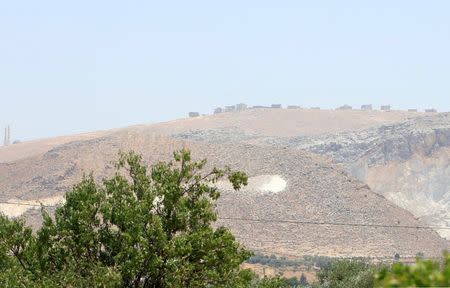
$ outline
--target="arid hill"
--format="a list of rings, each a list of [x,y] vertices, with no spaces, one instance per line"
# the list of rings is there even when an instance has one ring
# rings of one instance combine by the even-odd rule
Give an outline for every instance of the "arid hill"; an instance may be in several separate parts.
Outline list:
[[[381,125],[391,124],[418,117],[422,117],[422,113],[416,113],[397,111],[387,113],[378,111],[357,111],[294,109],[253,109],[235,113],[225,113],[171,121],[153,124],[140,125],[127,128],[65,136],[29,141],[5,147],[0,147],[0,163],[6,163],[42,154],[55,147],[71,142],[93,139],[108,135],[123,130],[134,130],[151,131],[155,134],[162,135],[170,135],[192,131],[207,131],[211,130],[240,132],[249,135],[272,137],[285,137],[308,136],[354,131]]]
[[[274,117],[273,110],[266,113],[252,111],[248,114],[257,113],[261,121],[279,124],[279,132],[256,132],[241,122],[240,126],[232,126],[203,129],[205,120],[201,121],[195,127],[172,135],[179,138],[216,143],[250,143],[263,146],[296,148],[326,156],[335,162],[344,166],[348,173],[367,184],[375,192],[384,196],[393,203],[409,211],[429,225],[436,227],[445,227],[445,229],[436,229],[442,237],[450,238],[450,113],[422,113],[367,111],[348,111],[276,110],[277,113],[286,113],[292,115],[296,112],[299,116],[292,123],[306,123],[297,119],[304,119],[310,113],[314,113],[314,123],[307,127],[285,128],[283,122]],[[238,119],[245,116],[243,112],[240,116],[227,116]],[[291,133],[286,133],[290,129]],[[313,132],[308,131],[312,128]]]
[[[415,113],[399,111],[386,112],[376,111],[346,110],[324,110],[302,109],[250,109],[244,111],[232,113],[232,112],[186,119],[172,121],[151,125],[153,128],[157,129],[162,133],[172,134],[189,131],[206,130],[237,129],[246,134],[270,137],[280,137],[311,136],[332,133],[336,133],[360,130],[381,125],[391,124],[401,122],[405,120],[423,116],[423,113]]]
[[[389,200],[399,206],[408,210],[431,226],[447,227],[450,222],[450,112],[449,113],[431,114],[425,117],[415,118],[395,123],[381,125],[356,131],[351,131],[336,133],[328,133],[307,137],[303,136],[265,139],[259,138],[257,140],[276,147],[286,147],[309,150],[314,153],[328,156],[336,163],[342,164],[350,174],[369,185],[372,190],[384,196]],[[450,227],[446,229],[436,229],[442,236],[450,238]]]
[[[383,125],[403,122],[409,118],[421,117],[419,113],[390,112],[285,110],[256,110],[180,120],[152,125],[142,125],[99,134],[85,139],[73,137],[70,141],[40,149],[31,147],[40,141],[20,144],[33,152],[22,158],[19,152],[13,157],[20,145],[0,148],[0,200],[27,203],[40,200],[49,205],[57,203],[74,183],[80,180],[82,173],[94,171],[98,180],[112,173],[111,161],[115,159],[119,150],[133,149],[143,154],[146,162],[150,164],[160,160],[168,160],[173,150],[183,147],[191,149],[195,158],[208,158],[210,165],[220,166],[227,165],[247,172],[251,178],[248,188],[238,192],[231,191],[225,184],[219,184],[223,191],[218,207],[221,219],[218,223],[230,227],[243,244],[256,251],[290,257],[306,255],[392,257],[396,253],[405,256],[413,256],[420,251],[427,256],[436,256],[450,244],[431,229],[407,227],[426,226],[423,222],[370,189],[366,184],[349,175],[345,169],[333,163],[327,155],[321,156],[286,144],[285,140],[292,137],[309,137],[323,135],[327,133],[350,133]],[[29,210],[30,206],[3,204],[0,209],[11,214],[26,214],[31,224],[38,225],[37,211]],[[308,127],[308,115],[316,115],[316,126]],[[327,124],[332,118],[342,125]],[[291,120],[295,125],[288,127]],[[353,117],[359,121],[350,121]]]

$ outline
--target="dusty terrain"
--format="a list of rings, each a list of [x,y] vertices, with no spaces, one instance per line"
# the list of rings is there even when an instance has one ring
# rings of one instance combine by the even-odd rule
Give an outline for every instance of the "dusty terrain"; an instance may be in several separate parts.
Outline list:
[[[316,155],[289,142],[293,139],[318,137],[332,133],[355,133],[383,125],[390,125],[423,116],[419,113],[363,111],[329,111],[264,109],[195,118],[150,125],[136,126],[82,139],[72,135],[73,141],[33,148],[33,143],[25,143],[33,153],[21,154],[19,148],[14,145],[0,148],[0,200],[4,202],[58,199],[86,172],[94,171],[98,180],[112,173],[112,159],[116,159],[117,151],[133,149],[143,154],[145,161],[149,164],[169,159],[171,151],[184,147],[191,149],[195,158],[208,158],[212,165],[227,165],[247,172],[251,178],[249,187],[239,192],[230,191],[224,184],[218,210],[221,218],[219,224],[229,226],[241,242],[254,251],[288,257],[307,255],[390,257],[397,253],[406,257],[421,252],[428,256],[436,256],[450,244],[431,229],[406,227],[426,226],[424,222],[379,194],[373,192],[370,187],[349,174],[345,165],[332,163],[335,159],[328,154]],[[38,223],[36,211],[29,210],[26,214],[31,223]]]
[[[109,131],[101,131],[81,134],[64,136],[30,141],[20,143],[12,145],[5,147],[0,147],[0,163],[4,163],[11,162],[42,154],[55,147],[61,145],[74,141],[80,141],[92,139],[97,138],[111,133],[115,130]]]

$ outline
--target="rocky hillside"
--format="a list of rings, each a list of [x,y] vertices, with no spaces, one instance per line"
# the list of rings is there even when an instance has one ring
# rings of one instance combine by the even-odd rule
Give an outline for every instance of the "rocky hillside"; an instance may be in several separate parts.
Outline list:
[[[371,190],[366,184],[357,180],[343,168],[329,160],[336,156],[319,155],[297,148],[302,145],[298,136],[319,137],[329,133],[314,135],[306,127],[287,128],[281,127],[267,132],[251,125],[260,117],[262,122],[274,121],[272,112],[280,116],[283,111],[300,115],[296,123],[302,123],[306,117],[301,111],[273,110],[226,114],[153,125],[138,126],[106,133],[99,136],[56,145],[43,152],[37,152],[24,159],[9,160],[0,165],[0,197],[2,202],[32,202],[38,200],[48,203],[57,203],[71,186],[80,179],[83,172],[94,171],[98,180],[112,173],[111,160],[116,158],[118,151],[132,149],[142,153],[149,164],[169,159],[171,151],[184,147],[191,149],[196,158],[208,158],[211,166],[229,165],[233,168],[245,171],[251,176],[249,187],[239,192],[230,191],[224,183],[222,197],[218,205],[220,219],[219,223],[230,227],[244,244],[253,250],[283,256],[311,255],[392,257],[396,253],[405,256],[413,256],[420,251],[429,256],[438,255],[442,249],[449,248],[449,243],[432,230],[424,228],[424,222]],[[358,117],[372,119],[361,126],[361,123],[353,124],[347,120],[349,114],[331,111],[315,112],[319,122],[335,117],[344,119],[346,124],[336,132],[345,133],[374,129],[382,123],[392,124],[407,120],[411,116],[374,112],[367,115],[358,113]],[[25,214],[32,223],[38,225],[37,213],[12,204],[3,204],[0,209],[9,213]],[[245,115],[253,115],[246,125],[243,121]],[[220,117],[229,118],[228,122],[216,121]],[[9,145],[0,154],[0,159],[5,150],[17,148]],[[311,145],[307,149],[311,150],[317,146]],[[228,125],[233,122],[242,126]]]
[[[310,134],[299,131],[296,136],[277,137],[272,134],[250,134],[240,127],[236,127],[224,129],[196,129],[176,134],[175,137],[200,141],[221,142],[241,142],[278,147],[287,147],[305,150],[330,157],[336,163],[342,164],[349,173],[358,179],[369,185],[372,190],[384,196],[393,203],[408,210],[431,226],[447,227],[450,223],[450,114],[446,113],[426,115],[428,114],[413,113],[410,117],[401,117],[394,112],[382,113],[388,115],[398,115],[389,121],[370,113],[381,113],[379,112],[351,111],[332,111],[328,113],[347,113],[347,117],[354,117],[356,121],[361,119],[358,113],[367,113],[368,119],[379,119],[382,125],[374,121],[369,125],[362,125],[356,124],[343,131],[338,129],[318,134]],[[442,236],[450,238],[450,229],[436,229]]]
[[[406,209],[429,224],[436,226],[447,226],[450,222],[450,114],[439,114],[433,116],[425,117],[390,125],[384,125],[361,131],[344,133],[322,135],[317,137],[284,139],[279,145],[287,145],[330,156],[336,163],[342,163],[351,174],[368,184],[374,191],[383,195],[397,205]],[[442,236],[450,237],[449,230],[439,230]]]

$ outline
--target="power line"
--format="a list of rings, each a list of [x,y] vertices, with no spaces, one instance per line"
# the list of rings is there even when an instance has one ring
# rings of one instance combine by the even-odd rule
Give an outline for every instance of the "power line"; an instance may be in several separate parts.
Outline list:
[[[58,206],[56,205],[49,205],[39,204],[35,204],[19,202],[0,202],[0,204],[4,204],[15,205],[23,206],[38,207],[44,207],[53,208]]]
[[[224,220],[245,221],[249,222],[272,223],[283,223],[305,225],[321,225],[338,226],[361,227],[386,228],[412,229],[426,229],[424,230],[437,229],[450,230],[450,227],[444,226],[419,226],[399,225],[377,224],[351,223],[340,222],[320,221],[304,221],[294,220],[272,219],[261,219],[238,217],[219,217],[219,220]],[[36,204],[16,202],[0,202],[0,204],[19,205],[23,206],[36,207],[56,208],[59,205],[52,205]]]

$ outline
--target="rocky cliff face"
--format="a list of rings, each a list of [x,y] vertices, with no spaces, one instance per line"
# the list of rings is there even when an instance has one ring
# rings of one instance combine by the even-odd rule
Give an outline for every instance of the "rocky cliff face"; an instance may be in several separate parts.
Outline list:
[[[429,224],[435,226],[445,226],[450,225],[450,114],[446,113],[427,117],[413,119],[396,124],[384,125],[360,131],[334,134],[327,134],[314,137],[299,137],[267,140],[267,142],[276,145],[286,145],[308,150],[318,154],[330,156],[335,162],[343,164],[346,169],[358,179],[366,183],[376,192],[381,194],[399,206],[408,210]],[[438,230],[442,236],[450,237],[450,230]]]
[[[402,120],[396,123],[390,123],[351,131],[336,133],[325,133],[318,135],[304,135],[285,137],[275,137],[271,135],[255,134],[246,133],[241,127],[235,127],[217,130],[217,129],[186,131],[175,136],[180,138],[218,143],[235,142],[241,142],[278,147],[286,147],[306,150],[329,157],[336,163],[340,163],[353,176],[369,185],[372,190],[384,196],[392,202],[401,207],[408,210],[431,226],[450,226],[450,112]],[[435,229],[443,236],[450,239],[450,229]]]
[[[284,139],[284,143],[312,151],[319,154],[324,154],[332,156],[335,162],[344,163],[351,163],[363,159],[369,166],[382,165],[395,161],[406,161],[410,159],[415,155],[431,156],[436,151],[443,147],[450,147],[450,114],[447,113],[429,117],[418,118],[395,124],[381,126],[359,131],[334,134],[328,134],[312,137],[303,137]]]

